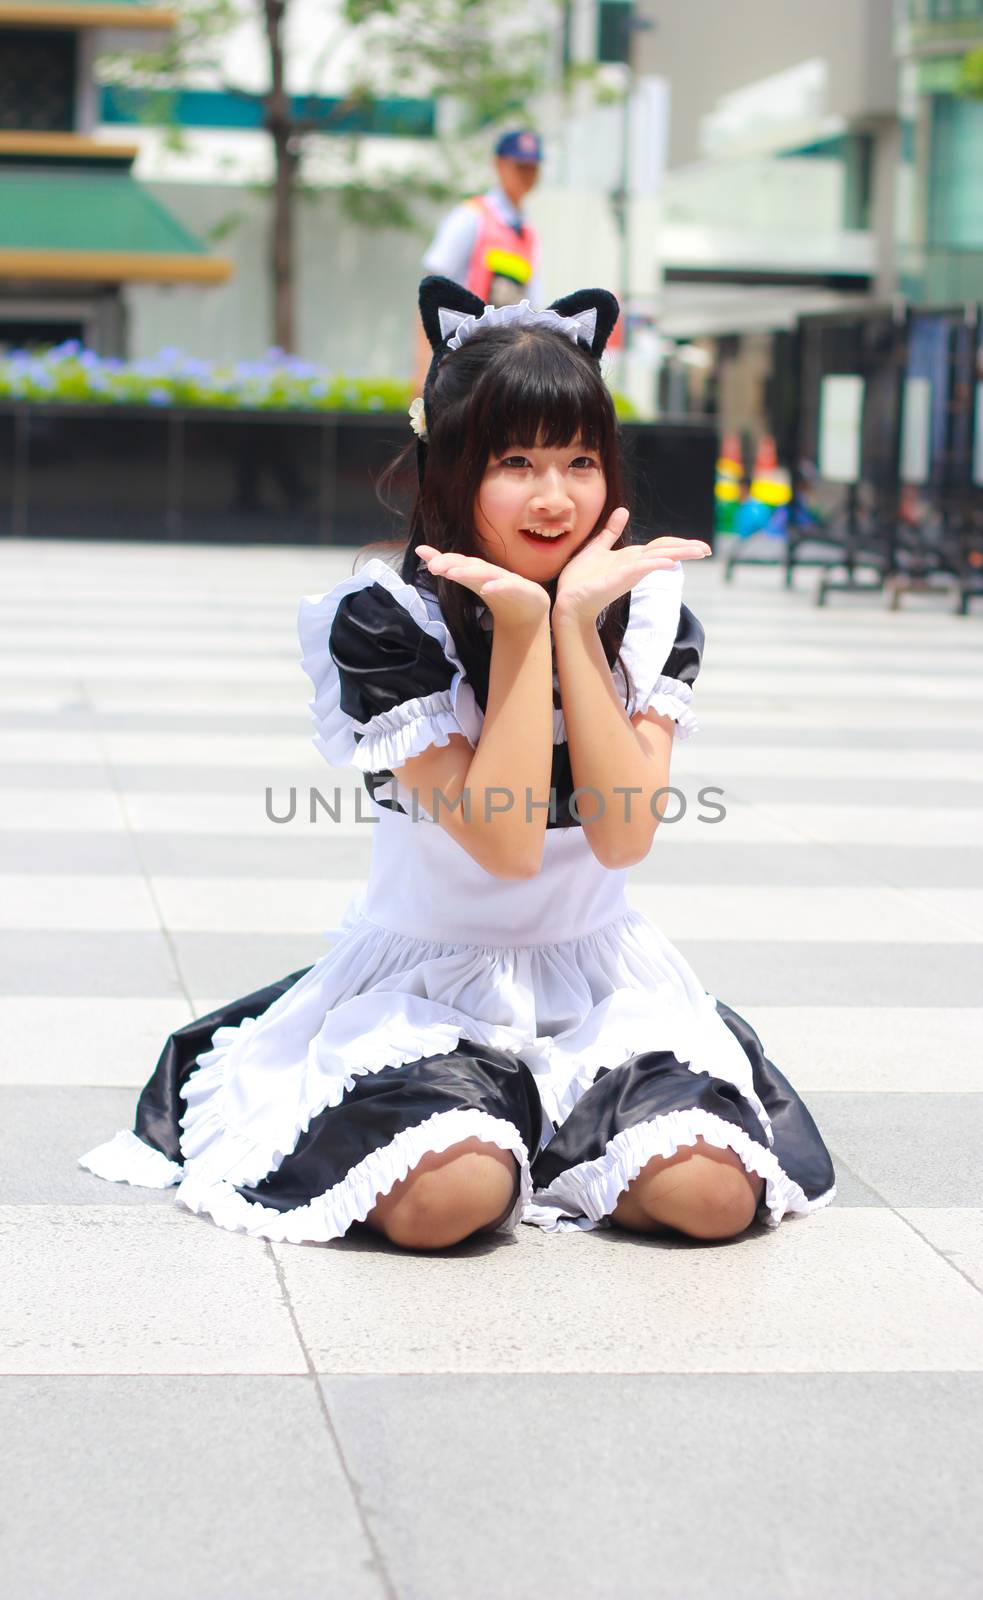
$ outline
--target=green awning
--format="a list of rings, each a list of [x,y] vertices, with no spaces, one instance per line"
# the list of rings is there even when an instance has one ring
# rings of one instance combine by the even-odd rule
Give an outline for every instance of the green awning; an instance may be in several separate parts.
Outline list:
[[[224,281],[231,274],[230,262],[209,255],[203,244],[126,171],[5,170],[0,166],[0,277],[89,278],[101,281]]]

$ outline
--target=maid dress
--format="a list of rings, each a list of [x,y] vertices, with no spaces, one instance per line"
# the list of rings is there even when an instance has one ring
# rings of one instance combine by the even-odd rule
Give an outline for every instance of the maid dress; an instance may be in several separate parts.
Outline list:
[[[742,1016],[707,991],[679,951],[624,897],[628,869],[609,869],[596,860],[579,820],[561,707],[553,709],[553,790],[541,868],[534,878],[507,881],[487,873],[398,781],[402,762],[458,733],[477,746],[486,707],[466,673],[434,592],[403,581],[386,562],[374,558],[327,593],[301,599],[298,621],[303,667],[313,685],[314,744],[334,769],[351,763],[362,776],[373,845],[367,884],[346,906],[334,944],[313,962],[172,1032],[137,1103],[134,1126],[80,1158],[80,1166],[105,1179],[158,1188],[176,1185],[176,1201],[224,1228],[277,1242],[323,1242],[341,1237],[426,1155],[474,1138],[514,1154],[519,1174],[514,1203],[497,1228],[510,1232],[520,1220],[551,1231],[604,1227],[627,1184],[651,1158],[703,1142],[734,1151],[748,1172],[765,1179],[756,1219],[770,1226],[826,1206],[836,1194],[832,1161],[810,1113]],[[682,601],[683,565],[648,573],[633,589],[614,680],[630,714],[650,708],[673,719],[683,739],[697,730],[691,705],[704,639],[702,626]],[[478,617],[491,649],[492,614],[482,606]]]

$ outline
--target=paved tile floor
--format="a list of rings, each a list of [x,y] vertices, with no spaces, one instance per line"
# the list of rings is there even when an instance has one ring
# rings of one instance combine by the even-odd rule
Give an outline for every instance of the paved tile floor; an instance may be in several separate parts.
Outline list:
[[[677,747],[674,774],[688,804],[632,875],[632,899],[680,946],[711,990],[747,1016],[809,1103],[834,1154],[840,1193],[831,1209],[723,1244],[536,1232],[415,1257],[364,1237],[322,1246],[277,1246],[222,1231],[176,1206],[172,1194],[108,1185],[77,1168],[77,1155],[131,1122],[135,1096],[171,1027],[319,957],[367,866],[370,828],[307,818],[309,786],[353,798],[355,774],[329,772],[313,749],[295,635],[296,600],[349,573],[354,552],[5,541],[0,546],[0,956],[2,1558],[17,1600],[318,1600],[334,1596],[422,1600],[592,1600],[599,1596],[964,1599],[983,1595],[979,1486],[983,1449],[983,618],[958,619],[925,597],[890,616],[876,597],[839,597],[815,611],[808,574],[787,594],[774,571],[744,571],[725,588],[719,561],[689,569],[688,598],[708,628],[699,738]],[[724,789],[725,821],[701,822],[703,785]]]

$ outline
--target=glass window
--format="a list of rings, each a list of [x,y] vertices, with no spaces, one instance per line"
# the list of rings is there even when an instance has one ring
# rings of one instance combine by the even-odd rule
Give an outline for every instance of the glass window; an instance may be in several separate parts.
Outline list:
[[[72,132],[75,124],[76,44],[75,34],[68,32],[16,29],[0,33],[0,131]]]

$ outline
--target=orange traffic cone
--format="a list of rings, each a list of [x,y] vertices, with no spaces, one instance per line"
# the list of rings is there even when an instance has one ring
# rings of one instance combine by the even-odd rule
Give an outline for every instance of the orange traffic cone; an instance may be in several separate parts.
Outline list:
[[[760,440],[757,449],[749,497],[764,505],[773,508],[787,504],[791,497],[791,481],[789,472],[779,466],[776,444],[773,436],[763,435]]]
[[[744,472],[740,439],[738,433],[726,433],[723,437],[720,455],[717,460],[715,489],[716,509],[715,527],[718,532],[725,533],[734,531],[737,507],[741,493],[741,480]]]

